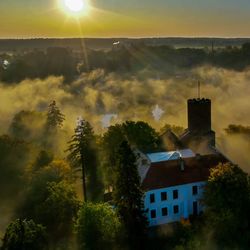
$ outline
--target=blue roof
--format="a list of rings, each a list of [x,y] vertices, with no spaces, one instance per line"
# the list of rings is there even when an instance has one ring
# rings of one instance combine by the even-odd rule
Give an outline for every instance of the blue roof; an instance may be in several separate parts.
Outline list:
[[[195,157],[195,155],[191,149],[185,149],[183,150],[174,151],[166,152],[162,152],[147,154],[147,156],[151,162],[152,163],[167,161],[180,159],[181,158],[188,158]]]

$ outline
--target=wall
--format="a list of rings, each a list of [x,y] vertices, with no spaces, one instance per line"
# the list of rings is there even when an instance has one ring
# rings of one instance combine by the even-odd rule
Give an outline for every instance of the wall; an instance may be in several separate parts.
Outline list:
[[[183,218],[187,218],[193,214],[193,202],[198,200],[198,214],[203,210],[202,206],[199,202],[203,195],[204,186],[207,182],[198,182],[177,186],[165,188],[154,190],[149,191],[145,193],[145,197],[144,204],[147,211],[147,215],[149,222],[149,226],[154,226],[179,221]],[[192,192],[192,187],[196,185],[198,186],[198,194],[193,196]],[[167,192],[167,201],[161,201],[161,192]],[[154,209],[156,210],[156,219],[151,219],[150,215],[150,211]],[[162,208],[168,207],[168,216],[162,216]],[[179,205],[179,213],[174,215],[173,208],[175,205]],[[178,199],[173,199],[173,190],[178,190]],[[150,203],[150,194],[155,194],[155,203]]]

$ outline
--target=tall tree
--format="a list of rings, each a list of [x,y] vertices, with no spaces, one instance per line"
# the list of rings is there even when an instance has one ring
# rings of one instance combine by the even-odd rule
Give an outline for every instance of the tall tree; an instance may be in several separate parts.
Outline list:
[[[120,147],[117,154],[116,176],[114,188],[114,202],[117,209],[119,215],[125,227],[130,244],[131,242],[131,247],[137,249],[142,249],[145,241],[146,230],[147,226],[147,220],[145,216],[143,201],[143,193],[141,189],[140,177],[139,176],[136,164],[136,158],[134,154],[127,141],[123,141]]]
[[[91,200],[97,200],[101,189],[102,189],[102,185],[99,177],[97,164],[98,164],[97,160],[96,145],[96,140],[93,129],[90,124],[86,121],[81,119],[79,121],[74,134],[69,144],[69,148],[68,149],[69,153],[68,158],[70,162],[71,162],[73,166],[77,167],[81,166],[82,174],[82,181],[83,189],[84,201],[87,201],[87,194],[89,195]],[[88,186],[88,192],[86,191]]]
[[[65,120],[65,117],[57,106],[55,101],[52,101],[49,105],[48,109],[47,114],[46,122],[44,128],[44,132],[42,140],[43,144],[43,147],[48,150],[48,149],[52,151],[60,154],[60,150],[58,146],[58,145],[62,139],[65,135],[61,129],[63,125],[63,121]]]
[[[49,105],[47,113],[46,130],[47,128],[48,132],[55,132],[55,130],[62,127],[63,123],[64,119],[65,121],[65,116],[61,113],[60,109],[57,107],[56,102],[57,101],[52,101]]]

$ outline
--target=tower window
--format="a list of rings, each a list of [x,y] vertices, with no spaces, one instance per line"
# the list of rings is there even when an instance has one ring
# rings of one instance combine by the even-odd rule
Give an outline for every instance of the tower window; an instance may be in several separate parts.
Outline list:
[[[155,201],[155,195],[154,194],[150,194],[150,203],[154,203]]]
[[[156,210],[155,209],[150,211],[150,215],[152,219],[156,218]]]
[[[176,204],[173,208],[174,214],[178,214],[179,212],[179,206],[177,205]]]
[[[167,216],[168,214],[168,208],[166,207],[164,208],[162,208],[162,216]]]
[[[173,199],[178,199],[178,190],[173,190]]]
[[[161,192],[161,201],[163,201],[167,200],[167,192]]]
[[[193,186],[192,189],[192,193],[193,195],[197,195],[198,193],[198,186]]]

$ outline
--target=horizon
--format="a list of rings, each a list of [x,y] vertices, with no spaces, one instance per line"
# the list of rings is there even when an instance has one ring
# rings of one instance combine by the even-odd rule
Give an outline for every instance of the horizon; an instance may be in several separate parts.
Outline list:
[[[246,37],[232,37],[206,36],[207,37],[203,36],[156,36],[134,37],[130,37],[120,36],[122,37],[117,36],[103,37],[96,37],[92,36],[94,37],[0,37],[0,40],[27,40],[46,39],[132,39],[136,40],[143,39],[226,39],[250,39],[250,36]]]

